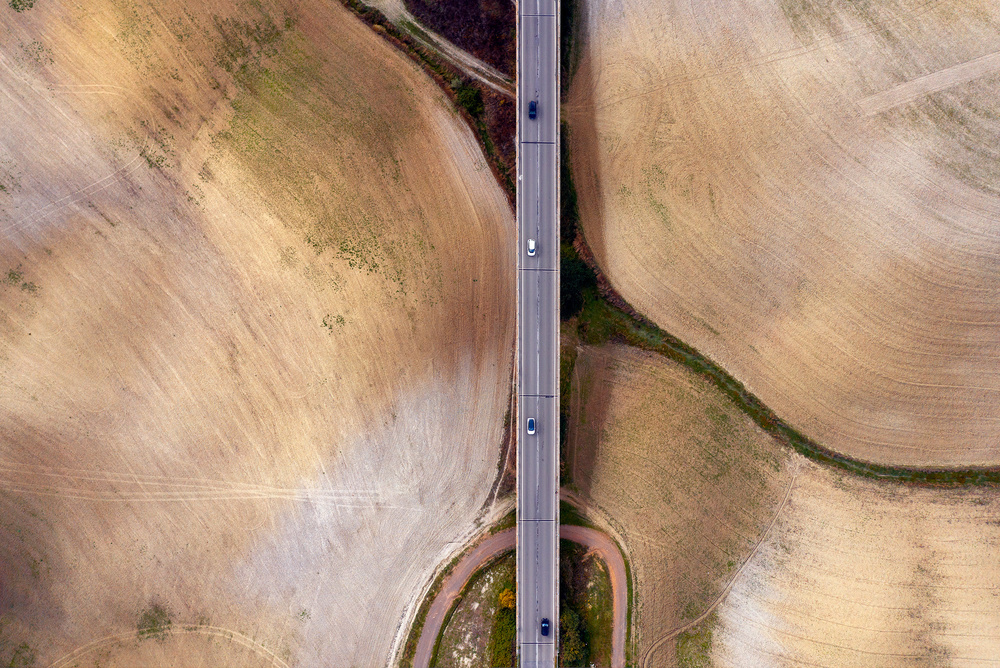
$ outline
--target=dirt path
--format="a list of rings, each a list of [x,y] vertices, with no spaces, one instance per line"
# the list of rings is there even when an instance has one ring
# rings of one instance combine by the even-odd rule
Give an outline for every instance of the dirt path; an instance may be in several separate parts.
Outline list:
[[[563,525],[560,529],[560,538],[584,545],[607,563],[613,594],[614,625],[612,639],[612,668],[625,668],[625,634],[627,619],[627,579],[624,561],[614,541],[604,533],[586,527]]]
[[[483,565],[502,553],[514,548],[516,539],[516,529],[509,529],[488,538],[462,559],[454,569],[445,579],[441,590],[437,595],[428,613],[416,651],[413,665],[417,668],[429,668],[435,641],[439,634],[446,614],[473,573]]]
[[[422,24],[410,13],[401,0],[369,0],[367,4],[380,10],[394,24],[409,33],[412,37],[439,54],[454,66],[498,92],[512,99],[516,97],[515,85],[512,78],[471,54]]]
[[[416,651],[413,664],[415,668],[429,668],[432,651],[447,612],[473,573],[496,556],[515,547],[516,529],[510,529],[490,537],[462,559],[445,580],[428,613]],[[579,543],[597,554],[608,566],[614,598],[614,625],[612,641],[612,668],[625,668],[624,650],[627,603],[626,573],[623,559],[616,545],[608,536],[594,529],[576,526],[561,526],[560,538]]]
[[[764,541],[770,533],[782,511],[788,502],[795,480],[794,475],[787,487],[782,501],[765,530],[760,536],[750,554],[733,576],[720,594],[703,613],[690,622],[673,630],[654,641],[644,653],[640,663],[641,668],[648,668],[652,657],[664,644],[693,628],[709,617],[728,595],[737,579],[756,555]]]

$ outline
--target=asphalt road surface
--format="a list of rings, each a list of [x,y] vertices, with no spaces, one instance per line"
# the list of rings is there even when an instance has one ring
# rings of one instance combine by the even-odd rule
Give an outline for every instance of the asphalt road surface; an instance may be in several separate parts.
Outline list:
[[[558,6],[555,0],[529,0],[518,4],[518,227],[519,334],[517,603],[518,647],[521,668],[553,668],[555,664],[558,628],[558,461],[559,431],[558,380],[559,358],[559,278],[558,157],[559,151]],[[550,635],[541,635],[541,619],[550,619]],[[529,102],[537,101],[536,119],[529,119]],[[528,239],[536,240],[535,256],[527,254]],[[527,434],[527,419],[535,418],[535,434]]]
[[[494,558],[515,547],[515,529],[509,529],[489,537],[461,559],[450,574],[445,578],[441,588],[433,602],[422,629],[413,664],[414,668],[429,668],[433,646],[441,630],[444,619],[473,574]],[[607,535],[590,528],[564,525],[560,527],[560,538],[578,543],[592,551],[607,564],[612,587],[613,609],[612,668],[625,668],[624,642],[627,610],[627,590],[625,565],[621,554],[614,543]]]

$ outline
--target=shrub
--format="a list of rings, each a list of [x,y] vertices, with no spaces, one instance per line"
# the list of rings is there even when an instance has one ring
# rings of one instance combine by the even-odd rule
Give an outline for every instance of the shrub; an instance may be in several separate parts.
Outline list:
[[[162,606],[158,604],[153,604],[152,606],[141,613],[138,623],[138,635],[140,639],[152,637],[161,640],[165,639],[170,629],[172,623],[169,612]]]
[[[567,609],[560,615],[560,665],[567,666],[578,666],[586,661],[586,649],[580,632],[580,617],[573,609]]]
[[[513,610],[516,604],[516,597],[514,592],[511,588],[506,588],[499,594],[498,601],[500,607]]]
[[[484,105],[481,92],[478,88],[468,85],[463,85],[455,89],[458,103],[475,119],[479,119],[484,114]]]
[[[10,0],[9,4],[11,8],[18,12],[22,12],[30,9],[33,7],[35,0]]]
[[[595,274],[576,253],[574,249],[563,243],[561,251],[560,299],[561,319],[566,320],[576,315],[582,310],[585,300],[585,293],[589,290],[596,290],[597,284]]]
[[[516,631],[516,623],[514,610],[504,607],[498,607],[494,616],[488,648],[489,666],[509,666],[514,665],[514,646]]]

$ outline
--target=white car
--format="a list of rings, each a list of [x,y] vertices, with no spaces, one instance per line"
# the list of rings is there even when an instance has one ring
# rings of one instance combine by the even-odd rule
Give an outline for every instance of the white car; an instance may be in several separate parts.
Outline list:
[[[527,256],[535,256],[536,252],[536,244],[534,239],[528,239],[527,244]]]
[[[535,418],[528,418],[527,423],[527,434],[531,435],[535,434]]]

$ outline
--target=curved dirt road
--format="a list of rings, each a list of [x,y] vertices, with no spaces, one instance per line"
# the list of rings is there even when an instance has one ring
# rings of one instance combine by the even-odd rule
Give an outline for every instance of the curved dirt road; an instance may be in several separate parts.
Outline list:
[[[445,580],[428,613],[417,647],[413,664],[414,668],[430,668],[431,654],[445,617],[453,602],[474,572],[496,556],[515,547],[515,529],[509,529],[490,537],[462,559]],[[612,668],[625,668],[624,648],[627,607],[627,588],[624,562],[616,545],[608,536],[596,530],[584,527],[564,525],[560,527],[560,537],[583,545],[603,559],[608,566],[613,594],[614,626],[612,640]]]
[[[561,525],[560,530],[560,538],[582,544],[595,553],[607,564],[613,595],[613,614],[614,622],[612,640],[612,668],[625,668],[625,639],[627,608],[627,584],[625,564],[617,546],[609,536],[596,530],[579,526]]]
[[[451,606],[473,573],[485,563],[504,552],[514,548],[516,536],[515,529],[509,529],[489,537],[463,558],[446,578],[427,615],[416,650],[413,664],[414,668],[428,668],[436,639],[439,635],[444,618]]]

